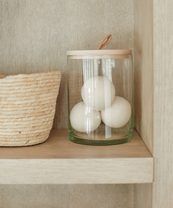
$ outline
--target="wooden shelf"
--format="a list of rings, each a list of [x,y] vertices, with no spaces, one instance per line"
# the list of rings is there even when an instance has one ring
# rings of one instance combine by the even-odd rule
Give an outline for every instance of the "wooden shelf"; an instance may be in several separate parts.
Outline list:
[[[0,184],[112,184],[147,183],[151,183],[153,180],[153,160],[152,156],[138,135],[136,134],[134,139],[128,144],[109,146],[88,146],[71,143],[67,138],[67,132],[64,130],[53,130],[49,138],[45,143],[38,145],[29,147],[17,148],[0,148],[0,165],[1,169],[0,174]]]

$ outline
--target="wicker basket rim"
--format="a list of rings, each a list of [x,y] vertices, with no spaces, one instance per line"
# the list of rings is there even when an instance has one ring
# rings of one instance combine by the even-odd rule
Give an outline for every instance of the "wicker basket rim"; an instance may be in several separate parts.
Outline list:
[[[3,80],[7,78],[16,78],[20,77],[18,78],[23,77],[27,77],[34,76],[43,75],[52,74],[56,74],[61,75],[61,71],[59,70],[57,70],[55,71],[38,72],[24,73],[12,74],[8,74],[0,73],[0,80]]]

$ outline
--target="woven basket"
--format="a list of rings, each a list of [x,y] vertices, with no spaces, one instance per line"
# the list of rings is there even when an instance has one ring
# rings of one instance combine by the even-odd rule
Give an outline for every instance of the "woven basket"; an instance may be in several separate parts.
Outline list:
[[[48,137],[53,124],[53,121],[55,113],[56,101],[59,90],[61,75],[60,71],[52,71],[52,72],[25,74],[16,75],[8,76],[0,75],[0,146],[27,146],[36,144],[44,142]]]

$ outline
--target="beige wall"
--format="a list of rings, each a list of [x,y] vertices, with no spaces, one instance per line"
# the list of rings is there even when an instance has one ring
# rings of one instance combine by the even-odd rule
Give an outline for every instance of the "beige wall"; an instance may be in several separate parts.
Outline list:
[[[111,48],[120,48],[133,47],[133,0],[0,0],[0,71],[12,73],[62,69],[61,70],[66,73],[66,51],[72,49],[95,49],[99,41],[108,33],[112,33],[113,37]],[[0,186],[0,207],[3,208],[37,207],[48,208],[58,207],[71,208],[87,207],[94,208],[97,206],[101,208],[131,208],[133,200],[133,186],[124,185],[106,186],[94,186]],[[65,79],[65,73],[61,87],[61,92],[58,101],[56,126],[60,128],[66,126],[67,113],[66,108]]]
[[[132,186],[116,185],[80,185],[76,186],[72,185],[58,185],[60,186],[52,185],[43,186],[45,185],[36,186],[38,185],[22,186],[24,185],[18,186],[13,185],[11,186],[0,186],[0,207],[3,208],[98,208],[96,207],[103,208],[133,208],[133,197]]]
[[[14,73],[18,72],[51,70],[61,69],[64,73],[66,69],[66,51],[72,49],[95,49],[97,46],[99,41],[108,33],[112,33],[113,37],[112,43],[110,47],[115,48],[120,48],[133,47],[133,0],[124,0],[122,1],[116,0],[37,0],[0,0],[0,70],[6,72]],[[66,123],[67,119],[66,110],[64,103],[66,103],[64,92],[64,83],[63,81],[58,103],[57,120],[57,127],[63,127]]]

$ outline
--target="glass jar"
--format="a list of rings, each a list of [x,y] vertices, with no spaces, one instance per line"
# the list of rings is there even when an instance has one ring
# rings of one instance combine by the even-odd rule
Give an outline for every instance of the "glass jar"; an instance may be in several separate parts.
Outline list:
[[[132,138],[134,125],[133,82],[133,75],[132,52],[130,49],[124,50],[92,50],[70,51],[67,52],[69,73],[68,86],[69,125],[69,139],[76,143],[92,145],[106,145],[119,144],[127,142]]]

